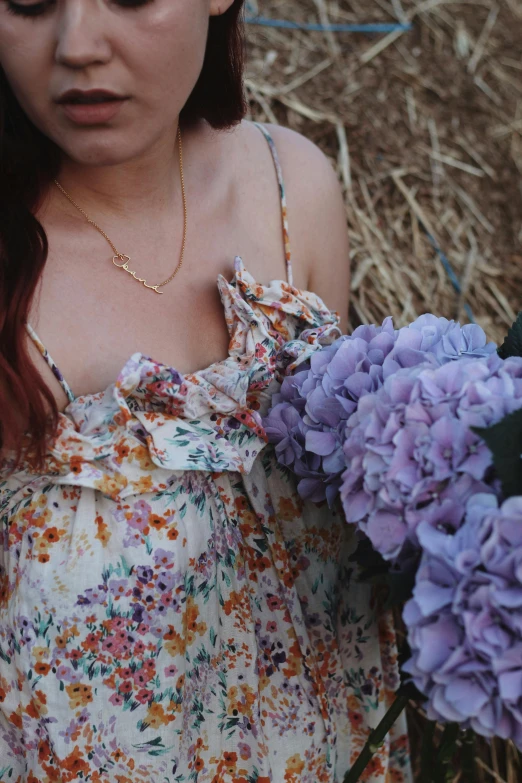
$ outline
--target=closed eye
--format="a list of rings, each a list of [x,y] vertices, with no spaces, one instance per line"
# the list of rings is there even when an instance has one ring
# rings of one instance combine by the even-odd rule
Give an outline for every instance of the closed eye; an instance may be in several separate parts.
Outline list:
[[[56,0],[44,0],[46,1],[30,4],[26,4],[14,3],[10,0],[6,0],[6,10],[10,13],[28,18],[41,16],[55,4]],[[125,8],[136,10],[143,6],[150,4],[153,0],[113,0],[118,5]]]

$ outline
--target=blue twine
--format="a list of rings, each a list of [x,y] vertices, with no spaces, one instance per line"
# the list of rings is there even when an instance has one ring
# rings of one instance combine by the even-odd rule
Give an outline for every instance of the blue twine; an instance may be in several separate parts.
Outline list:
[[[457,293],[461,294],[462,290],[458,278],[453,269],[449,261],[431,234],[427,230],[420,220],[419,221],[426,235],[430,241],[438,255],[453,286],[453,287]],[[475,323],[473,313],[469,305],[466,302],[464,309],[471,323]]]
[[[385,23],[363,24],[334,24],[326,25],[311,23],[298,23],[293,21],[273,19],[257,16],[244,17],[246,23],[278,28],[297,29],[309,31],[322,31],[364,33],[368,34],[379,33],[388,33],[398,31],[408,31],[412,29],[412,24],[408,23],[404,24],[389,24]]]

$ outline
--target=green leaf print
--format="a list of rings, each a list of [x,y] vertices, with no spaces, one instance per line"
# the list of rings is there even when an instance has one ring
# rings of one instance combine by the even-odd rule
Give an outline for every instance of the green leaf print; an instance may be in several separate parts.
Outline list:
[[[163,743],[162,738],[159,736],[154,739],[146,742],[132,745],[137,749],[147,751],[147,755],[156,756],[163,755],[173,748],[174,746],[166,747]]]
[[[148,536],[144,536],[144,540],[146,547],[146,551],[149,556],[152,553],[153,549],[152,542],[151,544],[150,536],[146,535]]]
[[[130,574],[132,569],[129,566],[123,555],[120,557],[123,570],[123,573],[127,578]]]
[[[195,579],[194,574],[190,574],[187,571],[184,576],[184,589],[186,597],[191,596],[195,596],[196,594],[194,583]]]
[[[47,620],[45,623],[42,619],[40,612],[39,611],[36,618],[35,627],[35,633],[36,637],[40,636],[45,637],[46,634],[49,628],[53,623],[53,619],[52,615],[49,615]]]
[[[264,539],[254,539],[254,542],[259,551],[263,552],[263,553],[268,551],[268,544],[267,540],[263,538]]]
[[[227,572],[226,571],[222,571],[221,573],[222,579],[226,584],[229,587],[231,587],[231,581],[229,576]]]

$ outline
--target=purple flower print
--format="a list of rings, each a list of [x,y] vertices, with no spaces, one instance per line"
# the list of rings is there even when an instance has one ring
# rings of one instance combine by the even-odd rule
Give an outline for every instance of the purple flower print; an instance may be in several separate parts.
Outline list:
[[[171,571],[163,571],[158,574],[156,581],[156,586],[161,592],[170,591],[175,587],[176,583],[176,574]]]
[[[172,551],[168,551],[161,548],[157,548],[154,553],[153,558],[156,565],[160,565],[165,568],[166,567],[174,564],[174,554]]]
[[[153,573],[154,573],[152,568],[148,566],[138,566],[136,569],[137,580],[143,584],[146,584],[151,581],[153,577]]]
[[[78,595],[77,605],[104,604],[107,600],[107,587],[99,584],[97,588],[89,588],[85,590],[83,595]]]
[[[63,680],[70,683],[74,683],[79,682],[82,678],[84,674],[80,671],[74,670],[62,663],[57,669],[56,675],[59,680]]]
[[[111,579],[108,584],[108,589],[113,598],[119,598],[126,595],[127,591],[129,587],[129,583],[127,579]]]
[[[76,720],[72,719],[64,731],[60,731],[59,735],[64,738],[64,743],[69,744],[74,740],[75,736],[79,729],[79,726]]]

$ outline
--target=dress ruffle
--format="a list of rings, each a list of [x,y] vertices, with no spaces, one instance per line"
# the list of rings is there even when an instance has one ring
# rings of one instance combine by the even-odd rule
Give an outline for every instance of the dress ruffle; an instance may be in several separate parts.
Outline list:
[[[235,471],[248,475],[256,458],[267,442],[260,413],[265,390],[322,346],[340,335],[338,314],[329,310],[316,294],[298,289],[279,279],[262,286],[246,271],[241,257],[237,256],[232,282],[219,275],[218,284],[230,336],[229,357],[202,370],[183,375],[174,369],[138,352],[129,358],[114,383],[102,392],[78,397],[59,416],[58,430],[47,454],[43,470],[34,473],[27,461],[21,470],[35,477],[45,475],[50,483],[94,488],[113,500],[167,488],[173,471],[200,470],[214,472]]]

